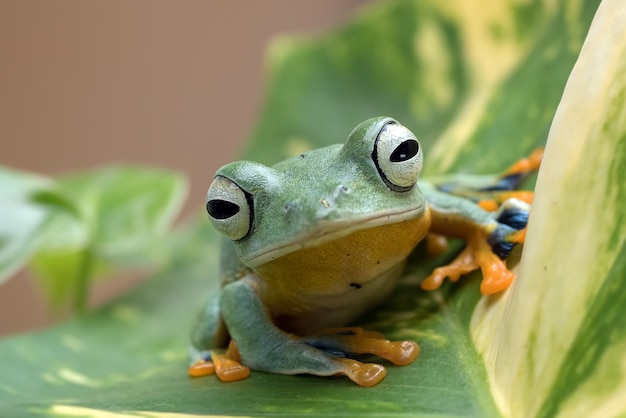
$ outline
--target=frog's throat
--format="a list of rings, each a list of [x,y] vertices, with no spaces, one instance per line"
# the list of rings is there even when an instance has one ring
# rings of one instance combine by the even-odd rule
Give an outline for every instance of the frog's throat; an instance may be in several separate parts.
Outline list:
[[[368,216],[358,219],[326,221],[322,221],[313,229],[290,240],[279,246],[254,253],[242,257],[241,262],[251,268],[258,267],[292,252],[305,248],[313,247],[348,235],[354,232],[361,230],[394,223],[398,223],[424,215],[425,205],[422,205],[408,210],[397,212],[389,212],[377,213],[372,216]]]

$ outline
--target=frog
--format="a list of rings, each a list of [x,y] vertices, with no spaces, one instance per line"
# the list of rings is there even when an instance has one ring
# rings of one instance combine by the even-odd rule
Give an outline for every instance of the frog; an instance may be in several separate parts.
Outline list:
[[[385,365],[357,360],[363,355],[372,355],[400,367],[414,363],[420,352],[418,343],[410,340],[390,341],[383,334],[353,326],[362,315],[385,302],[395,289],[411,254],[422,240],[437,251],[445,248],[447,237],[465,239],[466,247],[450,264],[436,268],[421,284],[422,290],[436,290],[447,277],[452,281],[472,271],[482,269],[481,293],[491,295],[507,289],[516,275],[504,263],[512,248],[523,243],[533,192],[515,191],[523,178],[538,168],[540,155],[522,160],[500,175],[479,177],[445,176],[435,182],[420,178],[424,159],[422,147],[415,134],[391,117],[375,117],[356,125],[344,143],[311,150],[270,166],[250,161],[235,161],[218,169],[206,195],[206,210],[213,227],[223,235],[220,262],[220,290],[206,300],[192,330],[190,377],[214,374],[224,382],[248,378],[250,370],[290,375],[345,376],[361,387],[377,385],[387,374]]]

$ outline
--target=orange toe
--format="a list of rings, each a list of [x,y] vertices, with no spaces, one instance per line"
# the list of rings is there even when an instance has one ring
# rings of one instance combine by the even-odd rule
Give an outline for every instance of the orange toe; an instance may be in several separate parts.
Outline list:
[[[342,365],[343,370],[339,373],[346,375],[354,382],[360,386],[365,387],[370,387],[379,383],[386,375],[386,370],[382,365],[370,363],[363,363],[349,359],[337,359]]]
[[[215,367],[212,361],[199,360],[199,361],[190,366],[188,370],[189,377],[201,377],[211,375],[215,373]]]

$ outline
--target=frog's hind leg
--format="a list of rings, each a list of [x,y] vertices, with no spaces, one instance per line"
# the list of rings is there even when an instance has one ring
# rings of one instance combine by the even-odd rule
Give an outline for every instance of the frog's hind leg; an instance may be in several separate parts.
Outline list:
[[[492,184],[483,186],[479,191],[513,191],[519,188],[522,182],[533,172],[538,170],[543,156],[543,148],[538,148],[529,157],[520,159],[501,174],[496,177],[496,181]],[[504,197],[505,199],[517,196]]]
[[[543,148],[535,150],[529,157],[519,160],[502,173],[498,175],[488,176],[473,176],[469,175],[453,176],[446,176],[439,179],[434,179],[433,183],[439,191],[461,197],[467,198],[473,201],[486,211],[497,211],[503,202],[513,198],[531,204],[534,196],[533,191],[517,190],[528,176],[539,168],[543,155]]]
[[[529,157],[519,160],[510,167],[504,173],[500,175],[497,184],[484,188],[480,191],[488,193],[491,192],[492,196],[478,201],[478,204],[486,210],[490,211],[494,211],[498,209],[502,203],[510,199],[516,199],[529,204],[533,202],[534,195],[533,191],[517,190],[525,179],[533,172],[539,169],[543,155],[543,148],[538,148]]]
[[[515,245],[524,243],[526,232],[526,228],[529,216],[530,206],[525,202],[515,199],[507,199],[501,206],[496,213],[496,220],[500,226],[493,229],[488,238],[488,242],[492,250],[500,259],[505,260],[512,250]]]
[[[419,347],[417,343],[413,341],[389,341],[381,334],[377,332],[367,331],[359,327],[352,328],[343,328],[327,329],[323,330],[317,335],[304,338],[304,341],[308,344],[328,352],[336,350],[342,355],[359,354],[372,354],[387,360],[396,365],[407,365],[413,362],[419,354]]]
[[[389,361],[396,365],[402,366],[412,363],[419,354],[419,345],[412,341],[389,341],[382,334],[365,330],[359,327],[353,328],[342,328],[326,329],[315,335],[303,337],[301,341],[324,352],[334,356],[343,369],[339,374],[343,374],[347,376],[354,382],[361,386],[372,386],[378,383],[386,374],[385,368],[381,365],[373,363],[362,363],[347,357],[363,354],[372,354]]]
[[[520,159],[505,171],[504,176],[516,175],[519,174],[527,174],[534,171],[538,170],[542,161],[544,152],[544,148],[539,148],[534,150],[529,157]]]

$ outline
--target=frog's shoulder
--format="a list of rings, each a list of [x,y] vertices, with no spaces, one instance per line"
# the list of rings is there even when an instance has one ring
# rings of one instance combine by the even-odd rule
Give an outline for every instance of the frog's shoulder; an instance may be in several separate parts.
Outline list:
[[[221,242],[220,265],[220,282],[222,287],[243,277],[250,269],[242,264],[236,250],[232,240],[225,237],[223,237]]]

